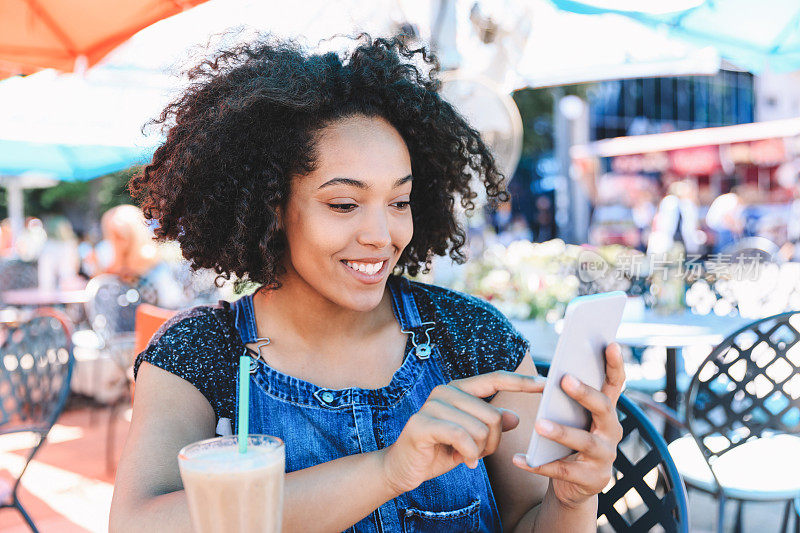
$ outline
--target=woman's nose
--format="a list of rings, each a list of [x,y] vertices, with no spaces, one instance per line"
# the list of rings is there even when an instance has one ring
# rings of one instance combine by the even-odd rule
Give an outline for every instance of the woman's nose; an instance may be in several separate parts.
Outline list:
[[[391,236],[388,217],[383,209],[371,210],[364,220],[363,225],[359,228],[359,232],[357,238],[359,244],[382,248],[388,247],[391,243]]]

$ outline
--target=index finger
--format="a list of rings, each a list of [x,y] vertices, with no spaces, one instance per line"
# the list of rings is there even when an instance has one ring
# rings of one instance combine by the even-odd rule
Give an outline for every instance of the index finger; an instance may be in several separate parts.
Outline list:
[[[606,376],[601,389],[602,394],[608,396],[615,404],[621,393],[625,382],[625,376],[624,363],[619,344],[615,342],[608,345],[605,350],[606,368]]]
[[[543,391],[546,379],[539,376],[532,376],[506,371],[496,371],[489,373],[452,381],[451,385],[471,395],[483,398],[494,394],[501,391],[520,392],[539,393]]]

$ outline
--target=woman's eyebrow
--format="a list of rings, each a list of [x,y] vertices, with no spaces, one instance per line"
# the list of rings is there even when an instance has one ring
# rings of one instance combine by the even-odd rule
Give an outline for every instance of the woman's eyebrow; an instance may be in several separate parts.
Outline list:
[[[370,185],[362,181],[350,178],[338,177],[330,180],[322,184],[317,190],[330,186],[340,184],[349,185],[363,190],[370,189]],[[405,183],[413,180],[413,175],[408,175],[399,179],[394,183],[393,188],[397,188]]]

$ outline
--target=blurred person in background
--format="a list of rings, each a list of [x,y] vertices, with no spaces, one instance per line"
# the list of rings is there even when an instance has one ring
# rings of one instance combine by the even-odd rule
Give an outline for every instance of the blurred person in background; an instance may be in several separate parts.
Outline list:
[[[0,259],[4,259],[13,255],[13,246],[12,248],[13,239],[10,219],[7,218],[0,221]]]
[[[148,302],[165,308],[180,308],[187,304],[182,285],[176,278],[170,265],[165,261],[141,210],[134,205],[121,205],[109,209],[101,218],[102,239],[107,242],[111,252],[110,263],[103,269],[104,273],[116,275],[125,282],[139,288],[148,287],[156,300]]]
[[[667,194],[660,202],[654,217],[652,227],[647,246],[648,255],[668,253],[676,243],[681,243],[687,255],[703,254],[706,237],[700,228],[700,222],[698,202],[698,188],[694,181],[686,179],[674,182],[668,186]]]
[[[41,220],[35,217],[28,217],[25,222],[24,228],[19,236],[14,240],[13,244],[14,252],[19,259],[28,262],[32,262],[37,260],[42,250],[47,239],[47,234]]]
[[[793,188],[793,193],[794,199],[790,206],[786,230],[787,242],[781,247],[780,254],[783,259],[789,261],[800,261],[800,184],[796,184]]]
[[[492,209],[488,205],[486,209],[489,214],[490,223],[496,235],[499,235],[505,231],[511,224],[513,217],[512,207],[511,202],[504,202],[499,204],[496,209]]]
[[[653,193],[645,187],[636,187],[632,193],[631,204],[631,213],[634,224],[638,231],[638,242],[635,248],[643,252],[645,251],[651,230],[651,226],[656,214],[656,206],[654,202]]]
[[[78,242],[70,222],[64,216],[50,216],[45,218],[44,225],[47,234],[47,238],[39,255],[38,268],[38,280],[39,288],[45,290],[79,288],[85,284],[78,276],[80,265],[80,257],[78,251]]]
[[[533,230],[534,234],[535,242],[545,242],[556,238],[558,231],[555,221],[555,215],[552,201],[548,196],[542,195],[535,200],[536,210],[535,222]]]
[[[735,187],[731,192],[718,196],[711,204],[706,215],[706,224],[714,233],[715,238],[713,248],[714,253],[718,253],[744,236],[745,226],[745,205],[740,193],[740,189]]]

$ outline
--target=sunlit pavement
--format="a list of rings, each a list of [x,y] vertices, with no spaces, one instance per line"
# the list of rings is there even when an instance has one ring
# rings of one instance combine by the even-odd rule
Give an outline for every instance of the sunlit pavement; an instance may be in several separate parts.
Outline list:
[[[108,514],[113,488],[113,473],[106,473],[105,450],[108,409],[95,410],[93,417],[91,409],[82,408],[64,412],[51,432],[49,441],[40,449],[24,476],[20,493],[20,500],[40,530],[45,533],[99,532],[107,531]],[[0,477],[8,480],[8,471],[16,472],[23,467],[26,447],[30,441],[23,435],[0,435]],[[30,531],[18,513],[12,509],[1,509],[0,514],[0,530],[4,533],[26,533]],[[117,419],[117,436],[114,456],[119,457],[128,423],[121,415]]]
[[[108,409],[97,410],[92,417],[91,409],[82,408],[66,411],[52,431],[50,441],[44,445],[24,476],[20,498],[42,533],[107,532],[108,513],[113,489],[113,474],[106,473],[105,448],[108,414]],[[779,531],[784,507],[778,504],[750,503],[745,506],[745,532]],[[715,531],[716,506],[710,496],[692,492],[689,499],[692,532],[702,533]],[[0,436],[0,476],[7,477],[7,470],[15,470],[22,467],[24,457],[22,451],[29,441],[19,435]],[[29,529],[15,510],[0,510],[0,530],[4,533],[28,533]],[[121,414],[117,419],[116,458],[121,451],[128,423]],[[731,531],[735,517],[735,505],[728,504],[728,523]]]

